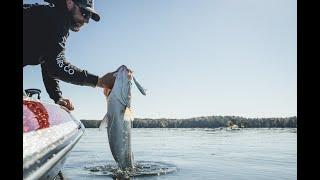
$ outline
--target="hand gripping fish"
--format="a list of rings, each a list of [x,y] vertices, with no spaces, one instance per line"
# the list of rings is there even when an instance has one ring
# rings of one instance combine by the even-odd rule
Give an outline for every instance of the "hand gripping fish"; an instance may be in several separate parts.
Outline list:
[[[134,119],[131,107],[131,96],[132,78],[139,91],[144,95],[146,95],[146,91],[133,76],[126,66],[122,65],[118,69],[114,75],[116,78],[115,83],[107,99],[107,112],[102,121],[100,125],[99,129],[105,128],[107,126],[109,145],[113,156],[119,167],[123,170],[128,170],[133,169],[133,156],[131,148],[131,134],[132,122]]]

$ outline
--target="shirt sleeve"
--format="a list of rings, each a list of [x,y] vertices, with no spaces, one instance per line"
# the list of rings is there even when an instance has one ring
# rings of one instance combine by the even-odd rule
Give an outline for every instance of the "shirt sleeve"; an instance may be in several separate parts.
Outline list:
[[[49,95],[50,98],[54,100],[55,104],[61,97],[62,99],[62,93],[59,86],[59,81],[49,76],[46,69],[44,65],[42,63],[41,68],[42,76],[43,80],[46,90]]]
[[[43,65],[45,68],[48,75],[49,76],[54,79],[58,79],[66,82],[78,85],[96,87],[98,80],[98,76],[92,74],[85,70],[78,68],[67,61],[65,57],[65,44],[67,37],[67,35],[63,36],[61,36],[55,41],[54,46],[52,46],[48,50],[46,59]]]

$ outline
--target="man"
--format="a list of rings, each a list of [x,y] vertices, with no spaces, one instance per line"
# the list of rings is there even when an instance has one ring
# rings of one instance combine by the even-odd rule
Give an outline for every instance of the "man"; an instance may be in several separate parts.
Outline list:
[[[89,23],[90,18],[95,21],[99,21],[100,17],[97,12],[93,9],[93,0],[44,0],[52,3],[48,5],[31,4],[33,5],[23,5],[23,66],[30,65],[41,65],[41,68],[43,80],[46,90],[50,97],[56,103],[65,107],[69,110],[73,110],[74,108],[70,100],[62,97],[62,93],[59,87],[59,80],[78,85],[104,88],[104,92],[110,92],[114,84],[115,78],[112,72],[100,77],[78,68],[67,61],[64,54],[66,41],[69,34],[69,29],[77,33],[85,23]]]

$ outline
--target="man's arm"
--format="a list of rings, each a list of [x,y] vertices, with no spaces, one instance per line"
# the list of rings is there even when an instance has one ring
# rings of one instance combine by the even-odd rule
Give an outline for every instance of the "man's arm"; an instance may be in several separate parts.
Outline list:
[[[53,33],[48,40],[49,45],[46,50],[45,62],[43,64],[49,76],[52,78],[60,80],[77,85],[96,87],[98,80],[98,76],[92,74],[73,65],[66,60],[65,55],[65,45],[67,38],[69,34],[61,30]]]
[[[98,80],[98,76],[94,75],[71,64],[67,61],[64,54],[64,49],[57,54],[55,55],[51,55],[47,61],[43,64],[47,70],[49,76],[52,78],[58,79],[63,81],[77,85],[96,87]]]
[[[47,55],[45,58],[46,59],[43,65],[46,69],[47,74],[52,78],[61,80],[70,83],[78,85],[96,87],[112,89],[115,79],[113,75],[115,72],[108,73],[100,78],[97,76],[88,72],[87,70],[83,70],[71,64],[66,60],[65,55],[65,44],[68,34],[64,36],[59,36],[51,48],[48,48]]]
[[[54,101],[56,104],[58,100],[62,98],[62,93],[59,86],[59,81],[49,76],[47,72],[46,67],[42,64],[41,63],[41,68],[43,81],[47,92],[48,93],[50,98],[54,100]]]
[[[50,98],[54,100],[55,103],[60,105],[66,108],[67,111],[74,110],[74,108],[70,100],[62,97],[62,93],[59,86],[59,81],[55,79],[50,77],[46,71],[46,70],[45,66],[41,65],[43,81],[47,92],[49,94]]]

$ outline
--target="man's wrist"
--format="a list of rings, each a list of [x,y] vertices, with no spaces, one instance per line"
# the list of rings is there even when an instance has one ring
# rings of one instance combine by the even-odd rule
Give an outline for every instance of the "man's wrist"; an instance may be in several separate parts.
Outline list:
[[[103,88],[102,81],[102,79],[98,77],[97,83],[96,86],[97,87]]]
[[[95,75],[88,73],[87,72],[87,77],[85,85],[91,86],[92,87],[96,87],[98,82],[99,77]]]
[[[60,98],[54,99],[54,100],[55,103],[58,104],[56,103],[62,99],[62,97],[58,97]]]

